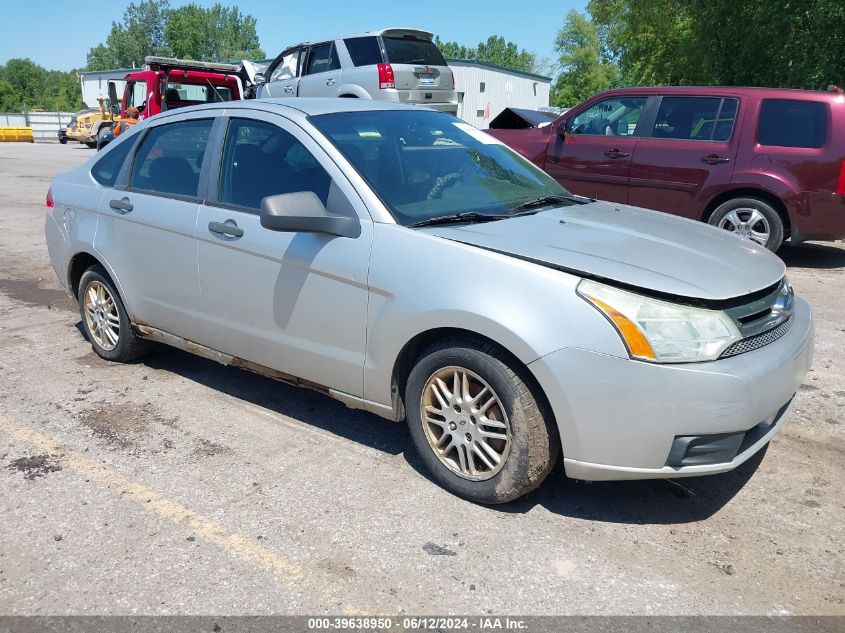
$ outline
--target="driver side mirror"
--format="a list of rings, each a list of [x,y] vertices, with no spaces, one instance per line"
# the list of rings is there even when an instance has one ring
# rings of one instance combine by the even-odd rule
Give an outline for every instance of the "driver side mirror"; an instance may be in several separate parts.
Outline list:
[[[269,196],[262,199],[260,207],[260,222],[263,227],[273,231],[288,232],[313,232],[357,239],[361,232],[360,224],[357,218],[343,216],[331,215],[315,193],[308,191]]]
[[[266,79],[264,74],[262,73],[256,73],[253,78],[253,84],[258,85],[266,83]]]
[[[568,124],[568,122],[564,121],[557,127],[557,134],[561,139],[565,139],[565,137],[567,133],[566,129]]]

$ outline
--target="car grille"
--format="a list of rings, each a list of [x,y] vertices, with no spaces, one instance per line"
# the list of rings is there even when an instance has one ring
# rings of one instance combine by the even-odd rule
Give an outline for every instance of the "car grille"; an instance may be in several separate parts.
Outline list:
[[[757,349],[767,345],[777,340],[786,334],[790,329],[793,321],[793,317],[789,317],[786,321],[775,327],[759,334],[745,338],[732,344],[721,354],[720,358],[730,357]]]

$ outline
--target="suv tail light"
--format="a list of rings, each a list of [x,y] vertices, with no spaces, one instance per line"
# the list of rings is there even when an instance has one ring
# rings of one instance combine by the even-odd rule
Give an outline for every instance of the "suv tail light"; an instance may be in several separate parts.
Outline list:
[[[391,64],[387,63],[381,63],[377,65],[378,70],[379,84],[379,89],[391,89],[395,88],[395,79],[393,70]]]
[[[454,72],[450,67],[451,79],[451,83],[453,90],[456,86],[456,84]]]
[[[835,193],[841,195],[845,196],[845,160],[843,160],[841,164],[839,177]]]
[[[55,205],[53,196],[52,192],[52,188],[49,188],[46,196],[46,200],[45,203],[47,208],[53,208]]]

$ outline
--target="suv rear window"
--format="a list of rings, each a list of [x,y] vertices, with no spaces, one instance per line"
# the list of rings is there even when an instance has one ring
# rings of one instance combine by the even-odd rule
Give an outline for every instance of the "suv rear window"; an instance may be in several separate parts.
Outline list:
[[[825,144],[827,136],[827,110],[824,102],[778,99],[764,99],[761,104],[758,133],[758,143],[762,145],[807,148],[820,148]]]
[[[353,63],[356,67],[372,65],[383,63],[382,55],[378,39],[374,36],[368,36],[366,37],[349,38],[344,40],[348,52]]]
[[[388,62],[394,64],[421,64],[439,66],[447,66],[446,62],[442,54],[433,42],[409,36],[402,37],[382,37],[384,44]]]

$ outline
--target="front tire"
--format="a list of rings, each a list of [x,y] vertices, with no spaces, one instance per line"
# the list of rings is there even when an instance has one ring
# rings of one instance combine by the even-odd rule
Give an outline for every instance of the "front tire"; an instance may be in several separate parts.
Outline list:
[[[106,272],[100,265],[94,265],[87,269],[81,276],[78,293],[78,303],[84,331],[96,354],[107,360],[117,362],[128,362],[145,354],[149,348],[149,343],[138,337],[133,330],[126,310],[118,293]]]
[[[545,479],[559,456],[560,446],[552,419],[533,392],[525,369],[492,344],[469,338],[451,338],[430,347],[422,353],[409,375],[405,392],[405,404],[410,433],[420,456],[437,481],[454,494],[478,503],[497,504],[511,501],[538,487]]]
[[[751,197],[742,197],[729,200],[716,207],[708,220],[710,224],[734,233],[744,238],[757,243],[772,251],[777,251],[783,242],[785,229],[783,220],[778,212],[768,203],[760,199]]]

